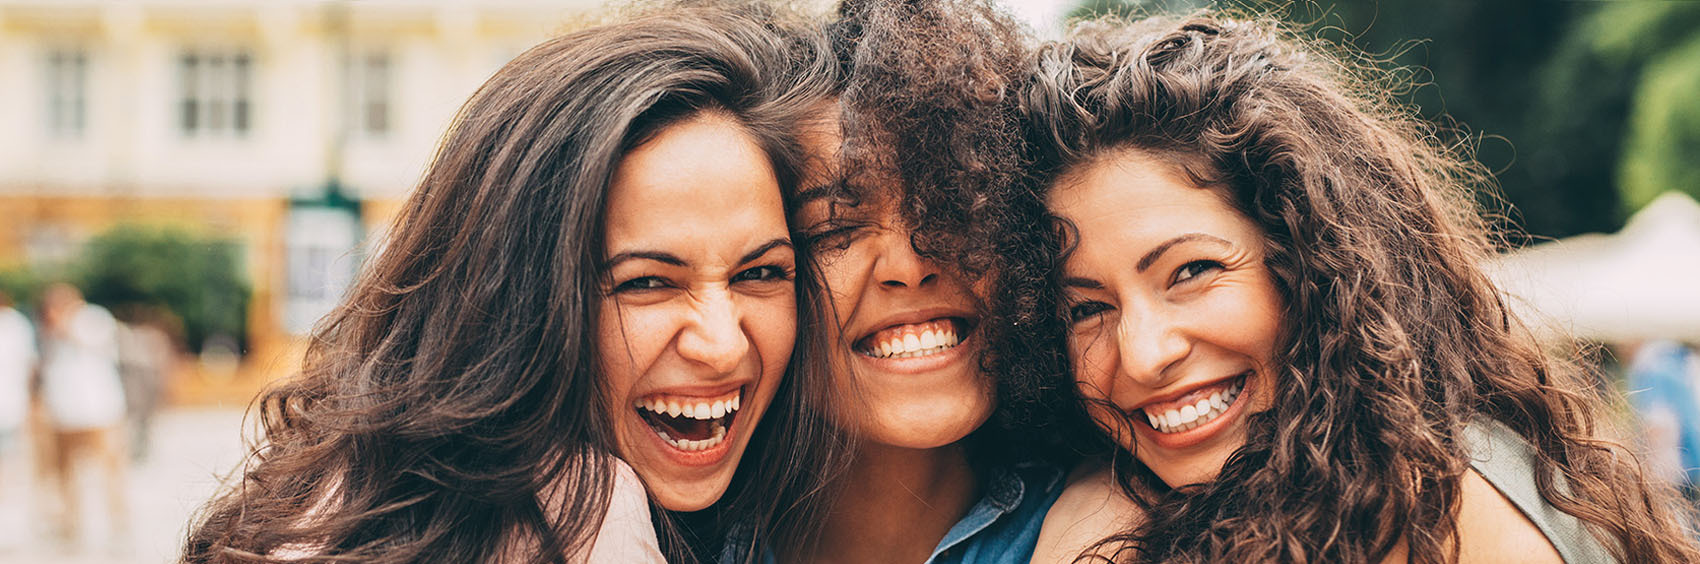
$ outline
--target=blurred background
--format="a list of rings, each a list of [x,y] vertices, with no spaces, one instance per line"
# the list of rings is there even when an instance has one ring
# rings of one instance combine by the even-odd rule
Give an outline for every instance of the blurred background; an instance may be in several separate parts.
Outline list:
[[[312,324],[335,305],[364,259],[380,250],[385,228],[421,172],[458,105],[503,62],[546,37],[599,21],[609,11],[594,0],[108,0],[0,0],[0,146],[0,306],[0,368],[0,562],[159,562],[174,559],[186,519],[242,457],[243,409],[264,384],[294,372]],[[1559,348],[1581,344],[1602,370],[1601,386],[1634,392],[1624,414],[1668,479],[1683,485],[1700,478],[1700,403],[1695,394],[1700,362],[1684,343],[1700,342],[1700,87],[1700,2],[1614,2],[1545,0],[1322,1],[1230,4],[1265,11],[1400,70],[1413,86],[1398,96],[1472,146],[1502,187],[1503,198],[1483,202],[1514,235],[1494,274]],[[122,391],[103,391],[88,367],[70,368],[58,394],[120,401],[99,415],[121,420],[110,434],[51,427],[12,376],[28,364],[70,366],[86,356],[117,372]],[[1030,0],[1005,3],[1044,36],[1056,38],[1069,18],[1107,13],[1142,14],[1219,5],[1205,1]],[[77,445],[64,462],[50,444]]]

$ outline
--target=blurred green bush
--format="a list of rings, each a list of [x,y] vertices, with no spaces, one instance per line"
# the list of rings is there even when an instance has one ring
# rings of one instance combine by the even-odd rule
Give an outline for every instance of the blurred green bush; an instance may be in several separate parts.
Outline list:
[[[187,349],[197,352],[209,337],[224,336],[245,344],[250,287],[242,273],[242,248],[236,240],[221,237],[201,235],[177,228],[120,224],[88,241],[71,270],[71,278],[84,292],[88,301],[114,309],[135,305],[163,306],[182,320]]]

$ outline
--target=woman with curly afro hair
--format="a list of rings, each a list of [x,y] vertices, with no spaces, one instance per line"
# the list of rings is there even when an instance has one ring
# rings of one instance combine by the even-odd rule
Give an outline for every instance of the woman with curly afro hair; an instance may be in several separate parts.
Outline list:
[[[810,156],[793,222],[804,233],[826,291],[818,335],[827,341],[823,358],[834,392],[833,409],[853,455],[832,470],[838,478],[813,501],[826,509],[807,542],[754,547],[735,542],[724,561],[745,561],[768,550],[780,562],[1027,562],[1044,515],[1061,490],[1062,467],[1024,448],[1033,428],[1018,414],[1000,407],[1004,382],[1035,366],[1007,364],[1000,350],[989,347],[1020,320],[1006,315],[1045,278],[1016,270],[1005,257],[1044,238],[1035,233],[997,241],[992,235],[1045,221],[1042,204],[1017,210],[1001,199],[1030,182],[1023,161],[1015,89],[1023,78],[1029,39],[1013,20],[983,0],[848,1],[824,30],[837,56],[835,95],[820,99],[818,121],[804,138]]]
[[[1649,484],[1631,453],[1602,437],[1609,414],[1577,368],[1540,348],[1480,268],[1495,247],[1472,197],[1489,176],[1386,97],[1388,73],[1364,69],[1269,23],[1203,15],[1180,19],[1156,18],[1132,25],[1086,24],[1066,40],[1040,48],[1023,101],[1045,188],[1039,194],[1058,221],[1062,333],[1030,333],[1023,343],[1064,342],[1080,399],[1070,407],[1101,430],[1101,464],[1078,471],[1047,519],[1038,557],[1044,561],[1183,562],[1700,562],[1669,493]]]

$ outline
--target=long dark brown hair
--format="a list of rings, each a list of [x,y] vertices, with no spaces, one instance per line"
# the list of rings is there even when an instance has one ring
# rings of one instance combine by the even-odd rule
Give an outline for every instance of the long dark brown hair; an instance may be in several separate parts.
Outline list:
[[[791,134],[806,105],[824,95],[808,61],[825,56],[817,38],[780,10],[753,6],[670,7],[626,22],[579,31],[545,42],[504,65],[461,109],[424,177],[395,220],[387,246],[366,268],[342,305],[315,330],[301,374],[266,391],[256,405],[264,436],[227,489],[202,509],[188,536],[185,561],[562,562],[588,549],[611,494],[611,406],[602,405],[594,342],[600,297],[603,209],[611,177],[624,153],[665,126],[708,110],[731,116],[764,149],[786,191],[799,177],[800,149]],[[824,405],[822,380],[796,359],[818,357],[808,339],[799,339],[788,374],[756,434],[726,499],[712,511],[741,517],[758,534],[786,534],[781,522],[813,522],[780,501],[819,488],[815,469],[831,443],[811,406]],[[799,262],[799,328],[812,327],[817,293],[805,260]],[[677,560],[693,556],[660,511],[664,548]],[[765,495],[736,495],[754,483]]]
[[[1474,194],[1491,191],[1490,176],[1472,163],[1467,144],[1443,144],[1444,132],[1425,125],[1389,98],[1391,74],[1267,23],[1204,15],[1178,19],[1156,18],[1135,24],[1089,23],[1038,52],[1025,104],[1040,173],[1050,178],[1123,149],[1140,150],[1176,167],[1203,186],[1224,186],[1240,210],[1267,234],[1267,262],[1287,303],[1273,408],[1252,416],[1247,441],[1211,483],[1172,490],[1138,463],[1117,465],[1121,485],[1146,510],[1141,523],[1100,545],[1120,548],[1113,559],[1128,562],[1380,562],[1404,539],[1412,562],[1456,561],[1461,477],[1470,465],[1462,430],[1481,416],[1505,423],[1534,446],[1538,489],[1546,502],[1585,521],[1623,562],[1696,562],[1700,557],[1680,525],[1669,493],[1648,483],[1632,453],[1602,438],[1610,414],[1576,365],[1543,351],[1479,267],[1498,244],[1485,228]],[[1034,338],[1061,341],[1055,333]]]

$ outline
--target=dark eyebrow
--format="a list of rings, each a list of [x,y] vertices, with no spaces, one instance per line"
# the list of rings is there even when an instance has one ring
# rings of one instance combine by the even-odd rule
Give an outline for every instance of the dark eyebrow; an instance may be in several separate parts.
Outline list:
[[[1103,289],[1103,284],[1096,280],[1078,277],[1064,277],[1061,281],[1061,285],[1065,287],[1082,288],[1084,289],[1095,290]]]
[[[1194,232],[1177,236],[1158,245],[1142,257],[1136,264],[1136,268],[1139,272],[1143,273],[1166,252],[1171,248],[1182,243],[1201,240],[1214,242],[1226,246],[1233,246],[1227,241],[1208,234]]]
[[[746,264],[760,258],[773,249],[782,247],[787,248],[793,248],[792,244],[788,239],[776,238],[765,243],[759,246],[742,257],[738,264]]]
[[[655,251],[631,251],[617,254],[605,261],[603,266],[604,270],[611,269],[621,263],[631,260],[644,259],[655,261],[674,266],[686,266],[686,262],[674,255],[668,253]]]
[[[632,251],[617,254],[605,261],[603,269],[610,269],[625,261],[642,259],[660,262],[668,265],[681,267],[688,266],[687,262],[670,253],[654,251]],[[788,239],[776,238],[761,245],[741,257],[738,264],[750,263],[778,247],[792,248],[792,244]]]

